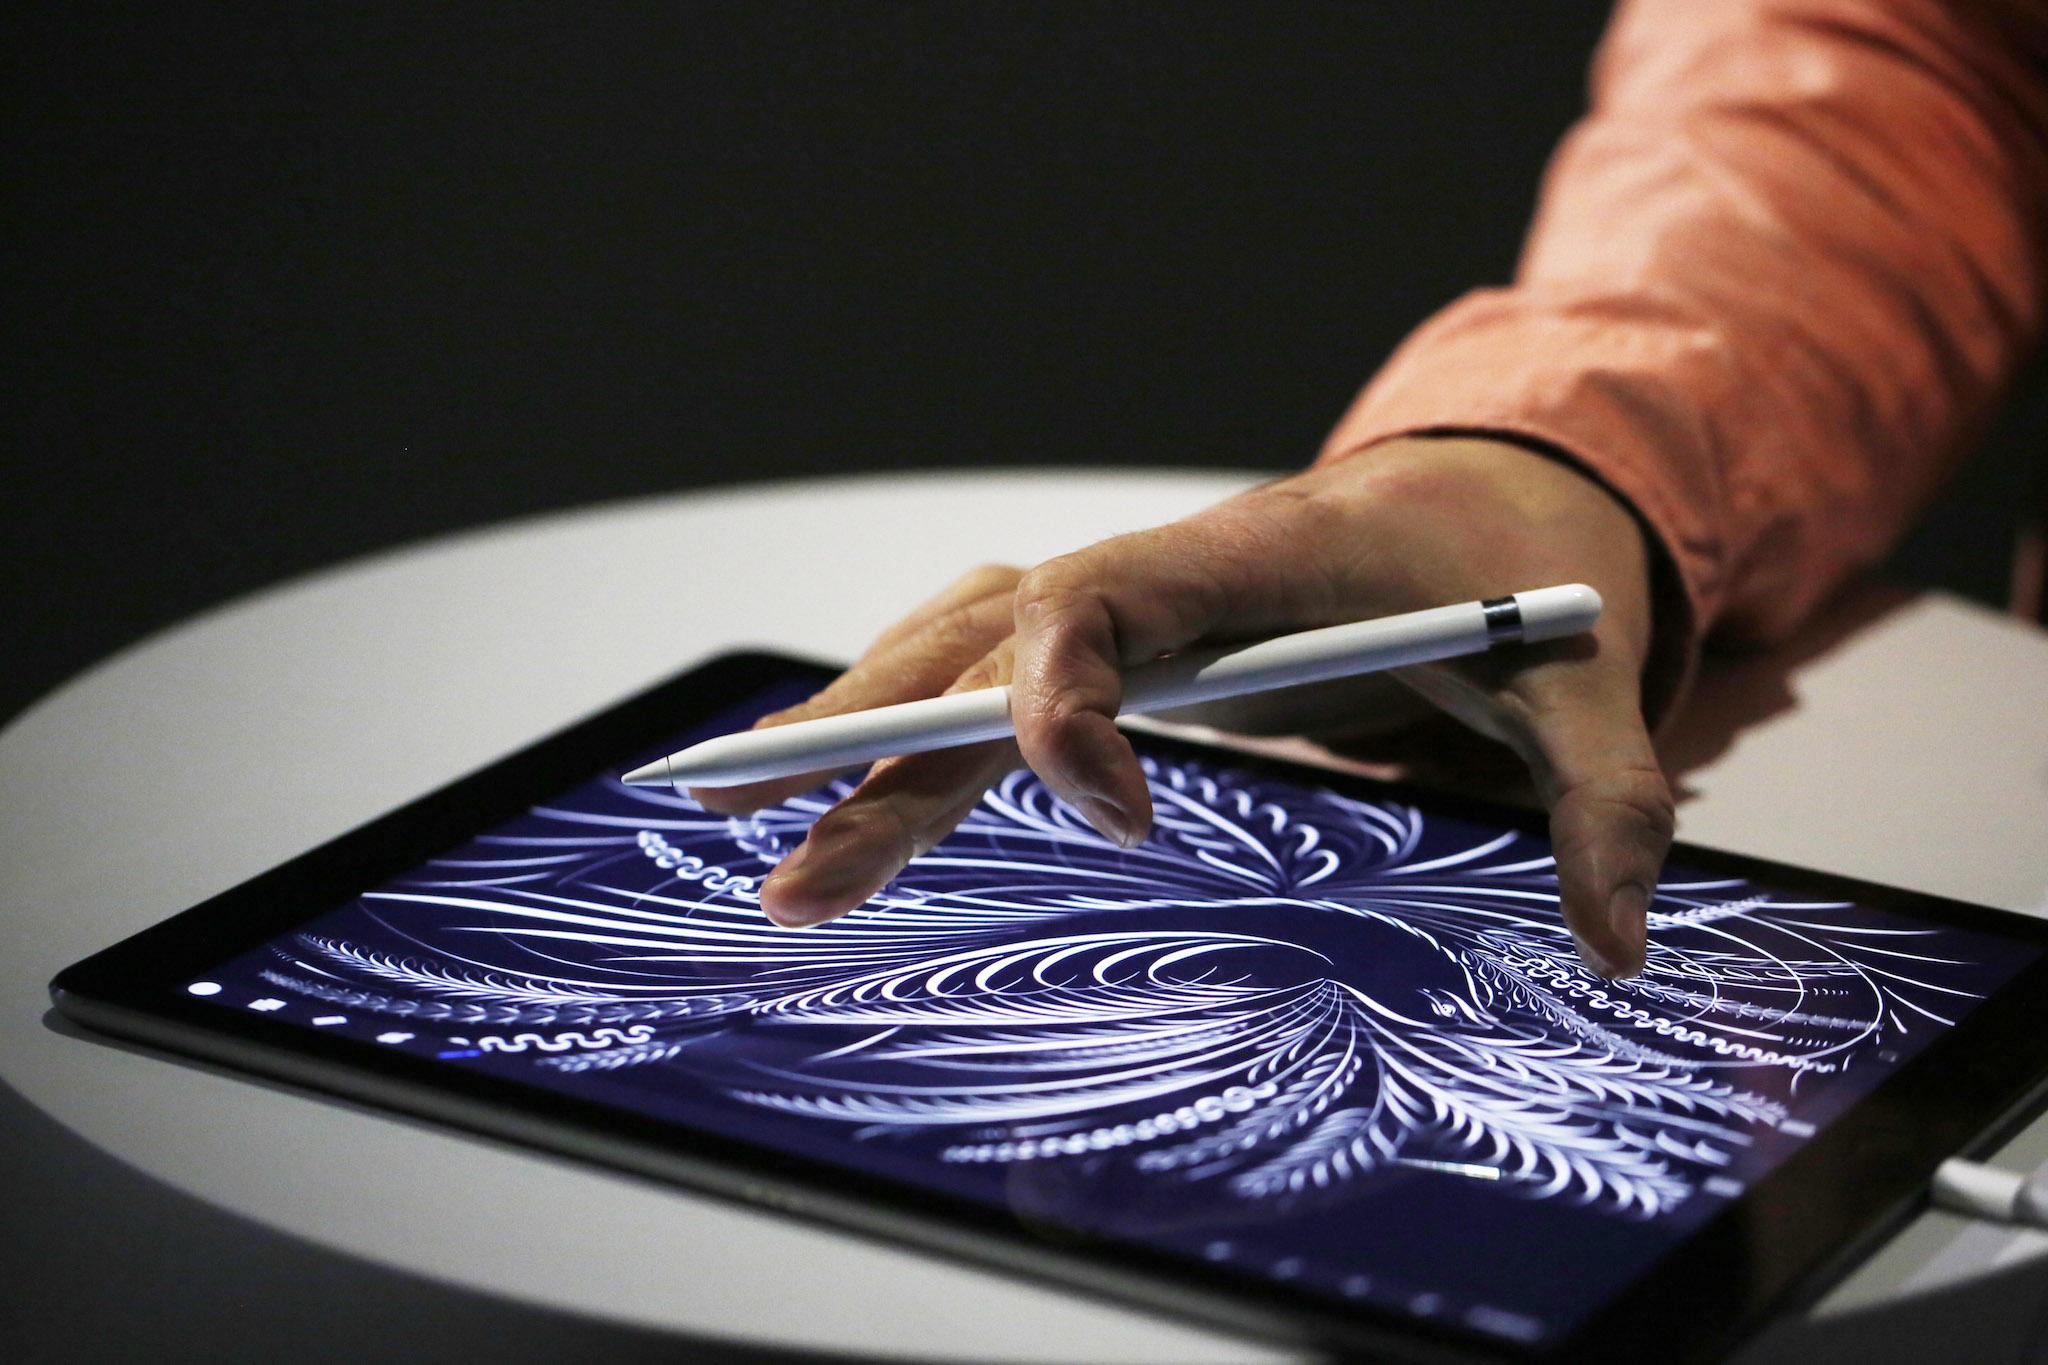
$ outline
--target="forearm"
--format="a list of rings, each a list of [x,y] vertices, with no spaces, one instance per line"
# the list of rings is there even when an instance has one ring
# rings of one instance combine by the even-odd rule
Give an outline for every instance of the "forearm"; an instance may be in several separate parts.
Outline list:
[[[1638,512],[1672,573],[1650,686],[1652,708],[1670,699],[1708,630],[1765,639],[1793,627],[1844,575],[1882,555],[1990,410],[2038,328],[2048,113],[2034,28],[1995,28],[1994,5],[1971,15],[1924,0],[1635,0],[1620,11],[1596,64],[1594,108],[1558,151],[1514,286],[1470,294],[1416,332],[1330,436],[1322,460],[1342,459],[1393,435],[1440,430],[1491,432],[1538,444],[1582,466]]]

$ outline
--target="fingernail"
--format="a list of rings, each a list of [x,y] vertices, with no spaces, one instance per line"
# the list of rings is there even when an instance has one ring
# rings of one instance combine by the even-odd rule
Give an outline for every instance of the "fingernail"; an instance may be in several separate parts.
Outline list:
[[[1597,951],[1574,930],[1570,930],[1571,936],[1580,959],[1594,974],[1606,979],[1612,979],[1620,974],[1613,964]]]
[[[1646,954],[1646,924],[1650,898],[1647,889],[1637,884],[1628,883],[1619,887],[1611,894],[1608,906],[1609,924],[1619,941],[1628,947],[1631,964],[1624,974],[1632,975],[1639,970]]]
[[[1090,824],[1112,842],[1127,849],[1135,846],[1143,836],[1136,831],[1133,820],[1118,807],[1106,799],[1084,795],[1078,802],[1079,808]]]
[[[770,907],[771,899],[779,898],[780,890],[805,861],[809,854],[809,845],[807,841],[788,854],[769,872],[760,885],[760,902],[764,915],[773,923],[784,928],[805,927],[811,919],[802,913],[791,914],[788,907],[782,907],[779,911]]]

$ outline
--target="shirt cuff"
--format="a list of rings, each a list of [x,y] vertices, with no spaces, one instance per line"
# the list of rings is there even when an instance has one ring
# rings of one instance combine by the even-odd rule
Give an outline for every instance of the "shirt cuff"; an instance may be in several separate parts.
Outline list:
[[[1643,679],[1643,710],[1653,730],[1669,719],[1695,678],[1704,634],[1715,618],[1723,597],[1723,540],[1716,530],[1723,501],[1712,433],[1699,416],[1702,397],[1729,379],[1716,362],[1717,339],[1649,299],[1543,298],[1544,291],[1526,286],[1512,290],[1481,290],[1459,300],[1412,335],[1353,404],[1325,443],[1317,464],[1339,462],[1391,438],[1416,435],[1479,435],[1510,439],[1570,464],[1602,485],[1637,516],[1651,554],[1653,640]]]

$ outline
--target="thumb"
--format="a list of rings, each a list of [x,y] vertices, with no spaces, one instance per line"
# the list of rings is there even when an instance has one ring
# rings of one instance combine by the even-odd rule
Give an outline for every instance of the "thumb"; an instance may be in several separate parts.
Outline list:
[[[1527,722],[1539,761],[1536,775],[1549,811],[1562,912],[1588,967],[1605,977],[1629,977],[1642,970],[1647,953],[1646,918],[1676,822],[1672,796],[1647,734],[1632,678],[1628,685],[1573,692],[1529,713]]]

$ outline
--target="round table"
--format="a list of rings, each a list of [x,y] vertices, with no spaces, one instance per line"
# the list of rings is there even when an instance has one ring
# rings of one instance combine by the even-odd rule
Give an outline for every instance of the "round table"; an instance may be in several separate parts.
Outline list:
[[[1202,507],[1254,476],[1062,471],[830,479],[640,500],[498,526],[357,562],[228,604],[121,653],[47,698],[0,735],[0,805],[9,862],[0,889],[0,1077],[73,1132],[172,1186],[313,1243],[434,1279],[573,1314],[761,1345],[908,1358],[1206,1361],[1287,1360],[1286,1352],[941,1259],[347,1105],[82,1039],[47,1020],[46,980],[60,967],[705,656],[747,644],[848,658],[905,608],[977,562],[1028,562]],[[1710,677],[1690,724],[1666,746],[1681,774],[1684,837],[2019,909],[2048,904],[2048,637],[1948,598],[1858,598],[1787,651]],[[2029,1253],[1955,1221],[1929,1216],[1833,1295],[1836,1318],[1867,1314]],[[2021,1138],[2022,1153],[2048,1158],[2048,1128]]]

